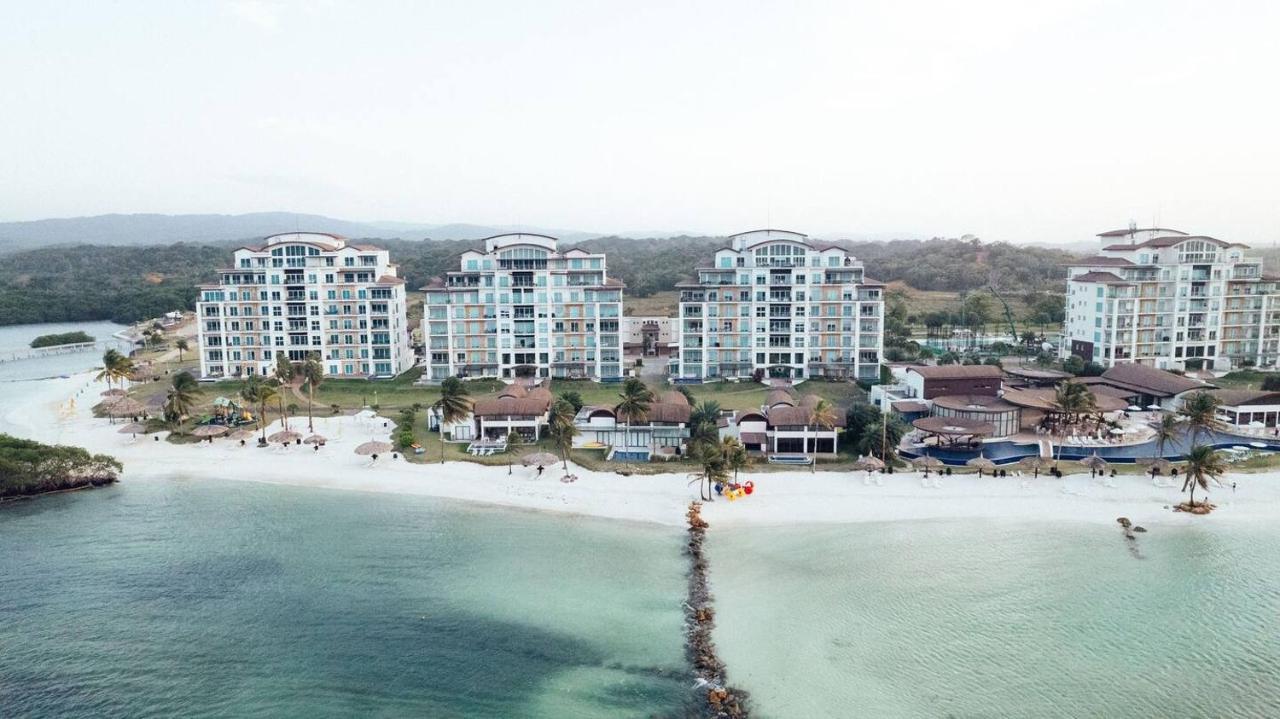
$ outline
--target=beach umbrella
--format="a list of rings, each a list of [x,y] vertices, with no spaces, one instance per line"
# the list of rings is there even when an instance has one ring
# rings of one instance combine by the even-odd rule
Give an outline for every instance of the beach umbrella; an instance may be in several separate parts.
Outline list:
[[[1162,407],[1158,404],[1152,404],[1147,406],[1147,410],[1158,411],[1162,409]]]
[[[872,455],[858,458],[854,463],[854,469],[870,471],[876,471],[884,468],[885,464],[882,460]]]
[[[204,438],[209,438],[222,436],[228,433],[229,428],[223,425],[203,425],[196,428],[191,432],[193,436]]]
[[[131,422],[121,427],[117,433],[134,435],[146,433],[147,428],[145,424],[138,422]]]
[[[1267,443],[1255,441],[1250,443],[1250,446],[1255,448],[1264,449],[1267,447]]]
[[[291,430],[284,430],[272,434],[267,437],[268,441],[273,443],[290,444],[295,442],[301,438],[301,434]]]
[[[1126,409],[1129,411],[1137,412],[1143,410],[1142,406],[1134,405],[1129,405]]]
[[[1051,464],[1050,460],[1034,455],[1020,459],[1018,463],[1022,468],[1032,470],[1034,475],[1038,477],[1038,472]]]
[[[1136,460],[1139,465],[1155,469],[1160,473],[1167,473],[1172,466],[1172,462],[1162,457],[1141,457]]]
[[[995,463],[991,460],[983,456],[979,456],[971,459],[966,462],[967,466],[977,469],[981,477],[982,471],[993,471],[996,467]]]
[[[1098,455],[1094,454],[1081,460],[1081,464],[1095,470],[1104,471],[1108,467],[1108,463]]]
[[[394,448],[390,443],[378,441],[370,441],[360,445],[355,448],[355,453],[363,456],[382,454],[390,451]]]
[[[545,452],[528,453],[522,457],[521,461],[524,466],[544,466],[553,464],[559,461],[559,458],[553,454]]]
[[[127,395],[127,391],[120,389],[109,389],[101,393],[101,396],[110,398],[114,398],[123,397]]]
[[[942,461],[926,455],[911,460],[912,465],[918,469],[923,469],[926,475],[932,470],[939,470],[943,465]]]
[[[303,440],[303,444],[325,445],[327,441],[326,438],[318,434],[312,434]]]
[[[243,429],[239,429],[229,434],[229,439],[237,441],[243,441],[254,438],[256,434],[253,430]]]
[[[106,410],[106,414],[113,417],[125,417],[136,416],[146,413],[146,406],[137,401],[127,397],[122,397],[108,404]]]

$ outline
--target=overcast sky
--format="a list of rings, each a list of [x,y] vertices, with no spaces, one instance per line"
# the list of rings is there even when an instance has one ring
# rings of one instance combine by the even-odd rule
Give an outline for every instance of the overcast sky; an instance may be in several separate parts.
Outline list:
[[[768,225],[817,234],[901,232],[1018,241],[1071,242],[1136,219],[1261,245],[1280,239],[1280,2],[1073,1],[601,2],[384,2],[235,0],[226,2],[3,2],[0,12],[0,220],[123,212],[312,212],[352,219],[546,226],[604,232],[655,229],[723,234]]]

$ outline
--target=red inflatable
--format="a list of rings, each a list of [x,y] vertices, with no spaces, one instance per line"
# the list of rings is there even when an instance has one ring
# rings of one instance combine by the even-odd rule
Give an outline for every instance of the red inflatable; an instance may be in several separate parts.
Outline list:
[[[745,482],[743,486],[743,491],[748,495],[752,494],[754,489],[754,482],[750,481]]]

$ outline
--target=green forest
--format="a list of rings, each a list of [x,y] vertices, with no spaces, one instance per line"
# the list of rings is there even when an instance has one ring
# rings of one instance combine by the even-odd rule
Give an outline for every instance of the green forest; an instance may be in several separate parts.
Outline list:
[[[115,482],[123,466],[109,455],[92,454],[82,448],[58,445],[50,445],[0,434],[0,499],[89,486],[98,486]]]
[[[0,263],[0,325],[40,322],[105,320],[126,323],[194,305],[197,283],[216,281],[216,270],[229,265],[236,243],[177,244],[140,247],[85,245],[50,247],[7,254]],[[868,276],[883,281],[901,281],[920,290],[965,291],[994,285],[1000,290],[1021,294],[1033,288],[1056,287],[1066,277],[1064,264],[1072,255],[1059,250],[955,239],[885,241],[881,242],[840,242],[866,264]],[[674,289],[676,283],[693,279],[695,266],[709,264],[715,250],[725,244],[724,238],[702,237],[639,239],[604,237],[577,244],[588,250],[608,253],[609,271],[627,284],[627,296],[640,297]],[[411,289],[419,287],[442,272],[457,268],[458,254],[480,243],[461,240],[416,241],[368,239],[389,250]]]

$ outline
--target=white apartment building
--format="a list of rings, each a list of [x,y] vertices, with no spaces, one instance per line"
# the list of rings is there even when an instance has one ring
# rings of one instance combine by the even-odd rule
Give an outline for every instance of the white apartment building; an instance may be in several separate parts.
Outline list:
[[[1128,361],[1163,369],[1204,369],[1223,371],[1249,366],[1274,367],[1280,348],[1280,278],[1262,271],[1262,259],[1246,256],[1247,246],[1165,228],[1131,228],[1100,233],[1103,244],[1100,254],[1073,262],[1069,267],[1062,357],[1075,354],[1108,367]]]
[[[219,270],[219,283],[200,286],[197,310],[201,378],[212,379],[272,374],[278,353],[284,353],[297,363],[318,352],[326,375],[342,377],[392,377],[411,368],[415,361],[409,342],[405,286],[386,250],[373,246],[349,244],[344,238],[326,233],[297,232],[269,236],[257,247],[241,247],[233,253],[233,267]]]
[[[519,232],[484,239],[482,249],[462,252],[459,271],[450,271],[423,289],[426,294],[423,331],[429,369],[426,378],[436,383],[450,376],[512,378],[516,377],[609,379],[621,377],[623,348],[620,337],[623,283],[607,276],[606,257],[575,248],[559,253],[556,238]]]
[[[800,233],[766,228],[730,236],[728,245],[716,251],[711,266],[697,267],[698,282],[680,284],[678,348],[671,365],[674,378],[687,381],[726,377],[751,377],[757,369],[774,378],[840,377],[875,382],[879,376],[883,345],[883,284],[864,277],[863,265],[840,246],[819,246]]]

